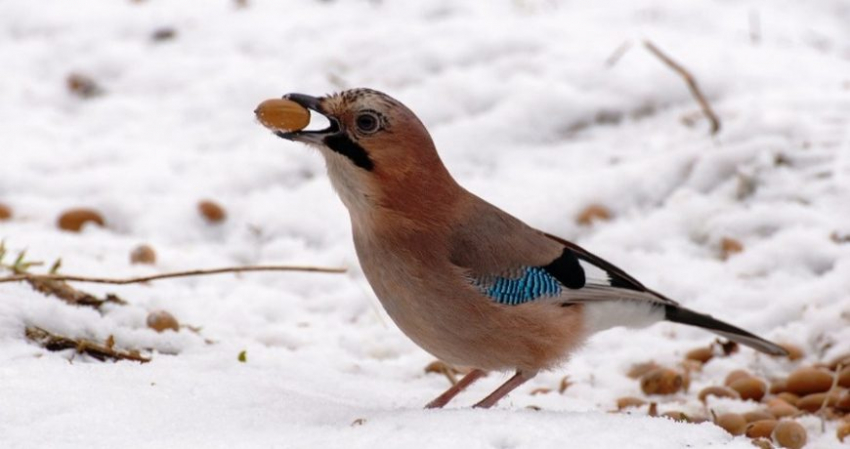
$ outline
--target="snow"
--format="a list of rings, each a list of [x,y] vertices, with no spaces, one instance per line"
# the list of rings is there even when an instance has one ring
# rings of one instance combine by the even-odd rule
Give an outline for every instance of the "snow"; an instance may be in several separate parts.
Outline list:
[[[0,447],[243,447],[748,448],[750,443],[709,424],[685,424],[645,416],[645,409],[630,415],[610,414],[617,397],[640,394],[637,383],[623,374],[635,362],[676,363],[685,351],[712,341],[709,333],[667,323],[640,330],[615,329],[597,335],[560,370],[541,374],[490,411],[468,409],[507,377],[494,372],[441,411],[420,408],[449,385],[444,377],[422,371],[433,359],[405,338],[380,309],[356,263],[346,212],[330,187],[318,153],[273,137],[253,120],[252,110],[260,101],[289,92],[321,94],[351,86],[383,90],[410,106],[430,129],[448,167],[465,187],[534,225],[585,246],[671,298],[775,340],[801,345],[810,364],[850,351],[850,244],[834,242],[829,235],[850,236],[850,9],[845,1],[564,1],[548,0],[451,2],[253,0],[243,9],[231,2],[60,0],[0,2],[0,201],[12,207],[15,219],[0,223],[0,236],[14,252],[27,248],[30,260],[63,260],[63,273],[121,277],[203,267],[267,263],[350,267],[349,274],[264,273],[174,280],[125,287],[79,286],[94,293],[117,292],[130,306],[107,306],[104,315],[35,293],[26,284],[0,284]],[[113,334],[118,348],[152,348],[152,363],[102,363],[85,356],[45,351],[22,337],[25,326],[38,326],[59,334],[102,341]],[[743,368],[769,378],[787,373],[794,365],[744,350],[731,357],[714,360],[693,378],[692,390],[719,383],[730,369]],[[682,80],[641,46],[649,38],[693,73],[723,123],[714,138]],[[57,231],[54,221],[62,209],[93,206],[106,216],[108,228],[87,227],[80,235]],[[201,331],[158,334],[144,327],[147,313],[162,308]],[[65,77],[73,71],[91,76],[103,86],[103,96],[84,100],[66,92]],[[207,197],[222,203],[230,217],[218,227],[204,224],[194,205]],[[608,206],[616,218],[588,228],[574,219],[591,202]],[[805,421],[811,448],[839,447],[832,425],[822,434],[817,421]],[[128,253],[141,242],[154,246],[160,259],[154,268],[129,264]],[[702,411],[691,395],[660,399],[659,410]],[[745,251],[722,261],[719,247],[724,236],[742,241]],[[556,388],[564,374],[574,383],[564,393],[530,394],[535,388]],[[177,30],[174,40],[153,43],[149,35],[163,26]],[[745,403],[718,400],[709,404],[718,412],[747,409]],[[605,62],[625,41],[631,45],[614,65]],[[750,39],[756,22],[760,39]]]

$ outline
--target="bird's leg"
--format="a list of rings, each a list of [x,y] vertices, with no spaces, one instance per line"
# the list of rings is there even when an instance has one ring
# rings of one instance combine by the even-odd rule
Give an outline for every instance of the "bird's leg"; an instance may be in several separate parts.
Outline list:
[[[451,401],[455,396],[477,380],[486,375],[486,373],[479,369],[473,369],[459,381],[439,396],[427,404],[425,408],[427,409],[432,408],[441,408]]]
[[[515,375],[478,403],[473,406],[476,408],[489,408],[496,404],[503,397],[527,381],[534,377],[537,373],[535,372],[526,372],[518,370]]]

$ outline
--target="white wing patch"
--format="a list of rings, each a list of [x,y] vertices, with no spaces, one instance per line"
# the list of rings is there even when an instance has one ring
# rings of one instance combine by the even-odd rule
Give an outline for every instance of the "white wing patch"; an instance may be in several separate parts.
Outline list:
[[[610,301],[597,301],[584,303],[584,316],[586,325],[589,332],[596,332],[619,326],[624,326],[632,328],[639,328],[647,326],[664,319],[664,308],[658,304],[647,301],[625,300],[612,300]]]
[[[586,283],[604,286],[611,286],[611,278],[608,272],[589,262],[579,258],[579,263],[585,274]]]

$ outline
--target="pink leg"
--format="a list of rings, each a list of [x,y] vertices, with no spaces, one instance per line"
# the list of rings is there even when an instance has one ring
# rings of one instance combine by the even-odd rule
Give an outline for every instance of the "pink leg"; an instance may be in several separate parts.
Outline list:
[[[428,403],[425,408],[427,409],[434,408],[441,408],[451,401],[455,396],[477,380],[486,375],[484,371],[478,369],[474,369],[466,375],[459,381],[435,399]]]
[[[529,373],[523,372],[518,370],[516,374],[498,388],[492,393],[473,406],[476,408],[489,408],[496,404],[499,400],[512,391],[535,376],[537,372]]]

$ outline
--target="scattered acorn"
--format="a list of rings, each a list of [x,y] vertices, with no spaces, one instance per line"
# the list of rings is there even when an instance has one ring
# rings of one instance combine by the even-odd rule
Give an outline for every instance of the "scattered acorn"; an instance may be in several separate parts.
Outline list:
[[[819,410],[826,401],[827,406],[835,406],[838,401],[837,395],[831,395],[827,393],[812,393],[801,398],[795,405],[798,409],[813,413]]]
[[[176,332],[179,332],[179,324],[176,318],[168,312],[163,310],[157,310],[159,311],[154,311],[148,314],[146,322],[148,327],[158,332],[163,332],[166,330],[170,329]]]
[[[741,253],[744,249],[743,244],[739,241],[735,239],[727,237],[721,238],[720,247],[721,260],[726,260],[730,257],[735,254]]]
[[[81,208],[76,208],[74,209],[69,209],[61,214],[57,221],[57,226],[61,229],[73,232],[80,232],[83,227],[86,223],[93,223],[101,227],[105,226],[105,221],[100,213],[93,209]]]
[[[777,420],[762,420],[747,424],[745,431],[745,435],[750,438],[770,438],[773,431],[777,424]]]
[[[601,221],[608,221],[613,217],[609,209],[602,205],[596,204],[591,204],[581,211],[577,217],[576,222],[581,225],[586,226],[592,225],[594,222]]]
[[[729,386],[734,382],[740,379],[744,379],[752,377],[750,373],[744,370],[738,369],[732,371],[728,373],[724,381],[724,385]]]
[[[760,401],[765,396],[767,388],[765,382],[760,379],[753,377],[749,377],[745,378],[740,378],[732,382],[728,387],[738,392],[742,400],[751,400]]]
[[[782,400],[779,400],[775,403],[769,405],[768,411],[774,418],[778,419],[788,417],[792,417],[796,415],[800,412],[796,407]]]
[[[693,349],[687,352],[685,356],[686,360],[692,360],[697,361],[704,364],[713,358],[713,348],[709,346],[710,347],[702,347]]]
[[[850,435],[850,420],[842,424],[837,428],[836,435],[839,441],[842,442]]]
[[[156,253],[152,247],[146,244],[142,244],[133,249],[130,254],[130,260],[132,264],[156,264]]]
[[[202,216],[210,223],[220,223],[226,219],[227,215],[222,206],[210,200],[203,200],[198,203],[198,209]]]
[[[8,206],[2,203],[0,203],[0,221],[2,221],[11,219],[12,215],[12,209]]]
[[[308,126],[310,119],[310,114],[309,110],[294,101],[286,99],[271,99],[261,102],[254,111],[257,119],[264,126],[272,130],[289,132],[301,130]]]
[[[617,400],[617,409],[620,410],[627,409],[625,408],[639,407],[646,404],[646,401],[639,398],[633,397],[622,397]]]
[[[770,385],[769,392],[770,393],[775,395],[787,391],[787,379],[776,379],[771,381]]]
[[[709,386],[700,391],[698,395],[699,400],[705,403],[709,396],[714,396],[724,398],[740,399],[740,395],[736,391],[726,387],[714,386]]]
[[[788,403],[794,406],[796,406],[796,405],[800,398],[798,395],[786,391],[786,392],[779,393],[776,397],[783,400]]]
[[[831,388],[833,381],[833,376],[826,370],[810,367],[804,367],[796,370],[790,374],[787,380],[787,390],[798,395],[803,396],[813,393],[818,393],[827,391]]]
[[[679,391],[682,387],[684,382],[683,377],[680,373],[668,368],[657,368],[646,373],[641,379],[641,388],[644,393],[648,395],[664,395],[673,394]]]
[[[800,449],[806,444],[807,438],[806,432],[802,425],[794,421],[788,420],[782,420],[776,425],[772,433],[773,440],[783,448],[796,449]]]
[[[764,420],[770,420],[775,418],[772,414],[765,410],[752,410],[754,411],[747,412],[742,415],[748,424],[749,423]]]
[[[726,413],[719,415],[716,419],[715,424],[722,428],[734,436],[743,435],[747,426],[747,422],[742,415],[735,413]]]

